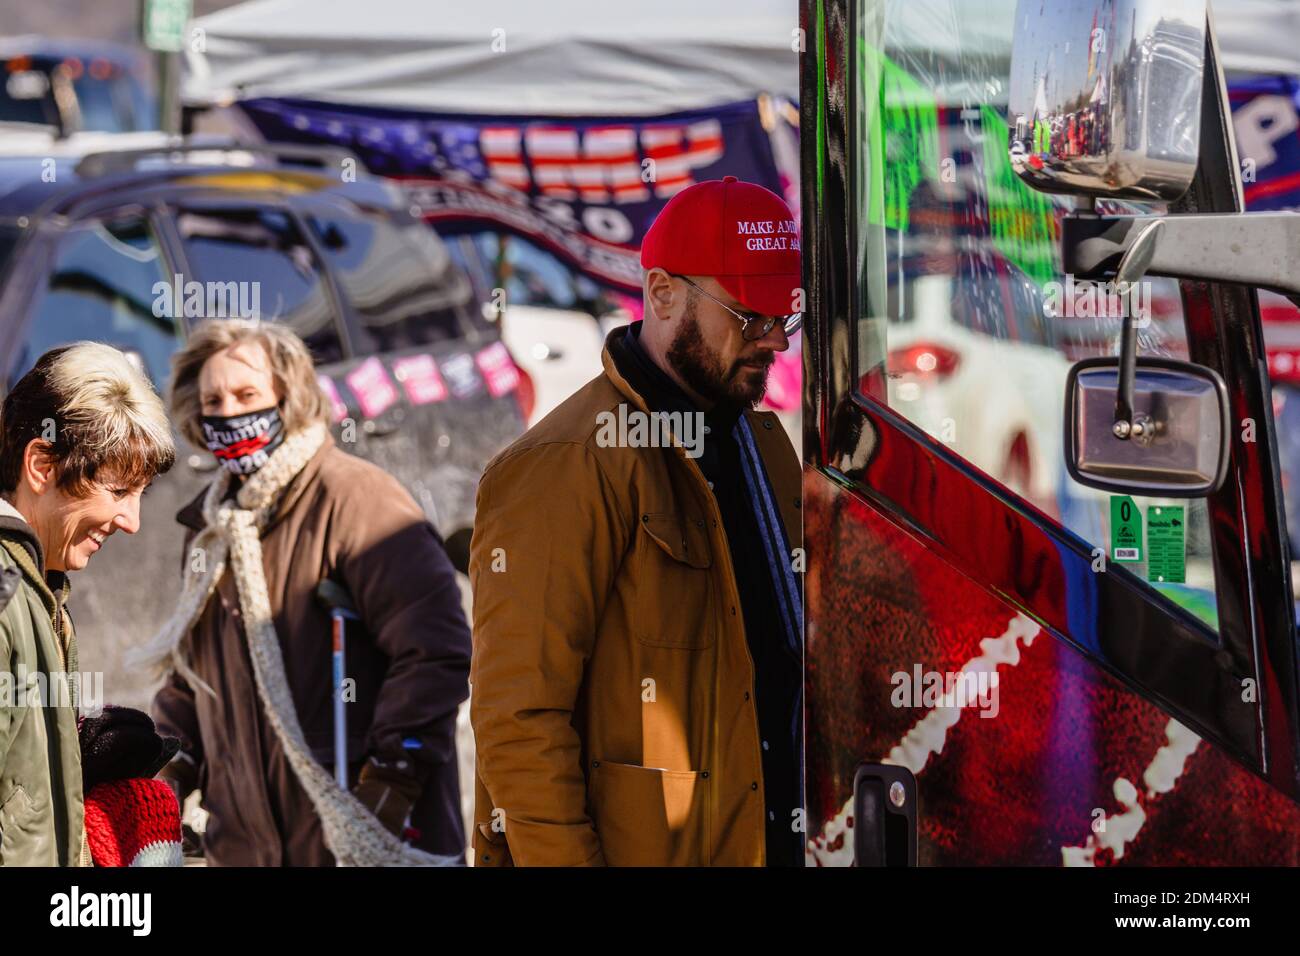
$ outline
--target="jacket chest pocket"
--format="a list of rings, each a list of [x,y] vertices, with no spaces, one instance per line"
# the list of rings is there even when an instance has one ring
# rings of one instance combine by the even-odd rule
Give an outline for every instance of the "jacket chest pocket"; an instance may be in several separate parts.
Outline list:
[[[657,647],[693,649],[711,646],[716,640],[715,587],[711,548],[703,520],[674,513],[648,513],[641,516],[635,565],[637,597],[633,609],[632,631],[640,643]]]

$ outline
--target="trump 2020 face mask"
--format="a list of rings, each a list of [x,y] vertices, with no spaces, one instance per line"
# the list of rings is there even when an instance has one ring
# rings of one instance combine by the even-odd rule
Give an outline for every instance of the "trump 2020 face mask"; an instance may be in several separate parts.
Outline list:
[[[201,426],[207,447],[223,467],[237,475],[246,476],[260,469],[284,440],[284,429],[278,408],[274,407],[237,416],[202,416]]]

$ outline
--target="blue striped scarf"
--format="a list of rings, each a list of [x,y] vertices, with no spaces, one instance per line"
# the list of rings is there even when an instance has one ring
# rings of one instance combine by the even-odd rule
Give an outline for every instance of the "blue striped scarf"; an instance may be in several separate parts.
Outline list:
[[[744,478],[764,551],[789,648],[801,661],[803,656],[803,611],[801,579],[792,569],[793,557],[774,493],[747,418],[742,413],[732,433],[739,448]],[[801,806],[803,801],[804,756],[801,728],[802,690],[801,686],[792,718],[791,731],[799,764],[799,795]]]

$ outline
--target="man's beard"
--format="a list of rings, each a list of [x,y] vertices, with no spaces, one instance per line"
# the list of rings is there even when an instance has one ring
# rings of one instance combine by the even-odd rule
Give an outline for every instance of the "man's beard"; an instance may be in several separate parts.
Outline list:
[[[772,359],[768,359],[761,370],[745,366],[738,360],[725,370],[719,355],[705,342],[696,315],[695,298],[692,294],[688,299],[681,321],[667,352],[667,357],[672,366],[691,389],[711,403],[730,402],[753,408],[765,393]],[[761,357],[755,356],[755,361],[764,361]]]

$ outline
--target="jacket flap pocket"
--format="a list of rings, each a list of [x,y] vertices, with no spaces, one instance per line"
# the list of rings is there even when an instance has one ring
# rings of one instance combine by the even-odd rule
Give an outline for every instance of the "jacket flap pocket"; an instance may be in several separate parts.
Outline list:
[[[17,821],[24,821],[32,815],[35,805],[32,799],[21,785],[14,785],[13,789],[8,793],[0,804],[0,822],[6,823]]]
[[[661,866],[707,866],[711,860],[709,776],[708,772],[672,771],[601,760],[593,761],[590,782],[593,818],[608,865]]]
[[[642,524],[651,538],[669,555],[675,560],[696,568],[709,568],[712,563],[708,537],[702,519],[694,519],[673,513],[650,513],[642,516]]]

